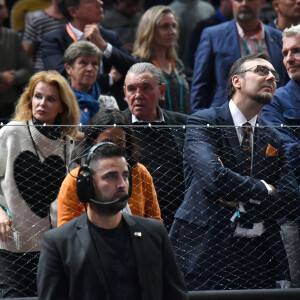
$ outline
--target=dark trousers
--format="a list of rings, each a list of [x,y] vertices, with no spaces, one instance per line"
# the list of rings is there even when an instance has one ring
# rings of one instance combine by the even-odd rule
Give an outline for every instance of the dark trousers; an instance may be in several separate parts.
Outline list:
[[[38,261],[39,259],[39,252],[21,253],[17,253],[11,252],[4,250],[0,250],[0,298],[19,297],[32,297],[37,296],[36,278]]]

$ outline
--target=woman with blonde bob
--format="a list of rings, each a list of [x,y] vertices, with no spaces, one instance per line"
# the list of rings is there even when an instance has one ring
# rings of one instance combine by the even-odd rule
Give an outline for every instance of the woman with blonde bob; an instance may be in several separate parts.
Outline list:
[[[72,137],[76,135],[80,112],[76,98],[65,78],[55,71],[43,71],[32,76],[29,83],[17,104],[13,120],[0,130],[0,147],[1,151],[0,164],[0,284],[0,297],[13,297],[36,296],[36,270],[44,232],[52,227],[50,213],[50,206],[56,199],[61,184],[66,174],[66,167],[69,162],[73,145]]]
[[[189,92],[189,86],[184,71],[184,67],[182,61],[177,57],[177,53],[175,48],[178,35],[177,28],[178,24],[175,13],[170,7],[161,5],[151,7],[145,12],[142,17],[139,24],[136,35],[136,39],[134,44],[133,55],[135,56],[141,61],[151,62],[157,67],[161,69],[163,74],[163,80],[166,86],[166,92],[165,101],[159,102],[160,106],[166,109],[188,114],[190,113]]]

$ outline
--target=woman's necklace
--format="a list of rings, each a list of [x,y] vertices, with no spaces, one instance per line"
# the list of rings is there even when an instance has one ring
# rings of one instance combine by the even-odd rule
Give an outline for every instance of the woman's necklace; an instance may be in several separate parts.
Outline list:
[[[179,105],[180,111],[183,111],[183,86],[182,81],[178,73],[175,63],[173,59],[169,59],[169,61],[171,65],[172,70],[174,70],[175,75],[176,75],[179,86]],[[171,98],[170,87],[163,71],[162,72],[162,77],[164,82],[166,86],[167,97],[168,103],[168,108],[169,110],[173,110]],[[155,59],[152,59],[152,63],[158,68],[161,69],[158,63]]]
[[[41,161],[40,157],[41,156],[44,160],[45,158],[45,157],[41,151],[39,151],[38,153],[37,148],[32,135],[31,132],[30,127],[28,121],[26,122],[28,131],[32,142],[33,147],[35,151],[36,155],[39,159]],[[64,143],[64,157],[65,167],[67,162],[66,159],[66,138],[65,136],[63,137]],[[40,152],[40,156],[39,157],[39,154]]]

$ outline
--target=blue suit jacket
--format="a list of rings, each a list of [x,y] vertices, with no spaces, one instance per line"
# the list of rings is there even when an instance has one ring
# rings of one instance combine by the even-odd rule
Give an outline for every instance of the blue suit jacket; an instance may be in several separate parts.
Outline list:
[[[202,110],[189,117],[187,124],[187,129],[184,150],[184,170],[186,190],[184,201],[175,214],[175,219],[170,233],[179,267],[184,274],[189,290],[193,289],[218,288],[208,281],[213,276],[232,263],[231,259],[232,253],[226,253],[232,242],[234,227],[230,220],[236,209],[218,202],[219,198],[229,202],[236,201],[243,202],[248,213],[241,216],[239,223],[247,222],[251,223],[265,221],[277,230],[271,234],[278,239],[267,239],[271,249],[275,249],[274,245],[280,245],[279,229],[276,223],[277,218],[287,215],[289,211],[294,211],[298,200],[297,183],[290,169],[286,163],[284,143],[277,132],[268,127],[261,127],[255,128],[252,176],[243,175],[242,163],[242,154],[238,138],[230,112],[228,102],[219,107],[214,107],[207,110]],[[275,186],[277,191],[272,195],[268,195],[267,189],[261,180]],[[267,156],[267,149],[269,145],[278,151],[271,156]],[[261,204],[252,204],[249,199],[257,200]],[[265,125],[264,121],[258,118],[258,124]],[[206,127],[208,123],[218,127]],[[197,127],[189,127],[190,124]]]
[[[202,32],[201,39],[199,43],[198,48],[195,54],[195,60],[193,78],[191,90],[191,108],[194,112],[201,109],[208,108],[212,106],[221,106],[226,100],[226,86],[229,72],[232,65],[235,61],[241,57],[238,35],[236,27],[235,20],[231,21],[207,28]],[[277,86],[283,86],[288,80],[287,73],[282,61],[283,59],[281,52],[282,48],[282,33],[264,24],[265,32],[265,37],[271,61],[274,67],[279,74],[281,79]]]
[[[279,126],[282,124],[289,126],[300,126],[300,85],[293,80],[291,80],[287,85],[276,90],[274,97],[271,103],[263,108],[263,117],[268,123]],[[293,167],[299,184],[300,182],[300,127],[295,127],[291,128],[277,127],[276,129],[282,134],[284,139],[286,143],[286,148],[291,166]]]
[[[124,77],[132,64],[136,63],[136,61],[126,50],[123,43],[115,31],[104,29],[101,25],[99,28],[103,39],[112,45],[112,53],[110,58],[108,59],[103,56],[103,74],[100,75],[99,82],[102,92],[107,92],[109,88],[109,78],[108,74],[113,65]],[[65,26],[48,34],[44,37],[41,43],[42,54],[44,66],[46,70],[56,70],[65,77],[68,77],[65,69],[63,60],[64,52],[73,41],[67,32]]]

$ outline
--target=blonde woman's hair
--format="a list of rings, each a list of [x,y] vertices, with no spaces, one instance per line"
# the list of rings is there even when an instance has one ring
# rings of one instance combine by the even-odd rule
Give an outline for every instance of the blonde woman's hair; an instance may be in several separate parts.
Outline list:
[[[144,13],[139,23],[136,35],[135,43],[134,44],[133,55],[137,56],[144,60],[150,60],[154,55],[153,46],[152,48],[152,43],[154,39],[156,28],[164,14],[169,14],[167,13],[173,14],[176,20],[176,15],[174,11],[170,7],[162,5],[158,5],[150,8]],[[172,47],[167,50],[167,58],[177,59],[177,54],[175,48],[176,47]]]
[[[67,80],[56,71],[42,71],[33,75],[30,79],[28,85],[19,99],[12,120],[17,121],[28,121],[33,117],[32,110],[32,98],[34,94],[35,89],[38,83],[43,82],[57,87],[59,91],[60,99],[62,103],[63,109],[63,113],[58,115],[55,121],[55,124],[60,125],[78,125],[80,116],[80,109],[78,104],[77,99],[70,86]],[[71,136],[75,136],[78,130],[77,126],[62,127],[62,132]]]

